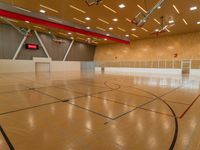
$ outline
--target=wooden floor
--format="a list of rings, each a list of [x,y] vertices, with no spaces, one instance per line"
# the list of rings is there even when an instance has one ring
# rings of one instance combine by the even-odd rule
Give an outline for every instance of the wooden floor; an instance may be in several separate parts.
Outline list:
[[[128,76],[120,75],[105,75],[89,73],[65,72],[35,74],[31,73],[0,74],[0,150],[7,150],[11,149],[20,150],[166,150],[170,149],[181,150],[200,150],[200,89],[199,78],[194,78],[174,76],[138,75],[132,75]]]

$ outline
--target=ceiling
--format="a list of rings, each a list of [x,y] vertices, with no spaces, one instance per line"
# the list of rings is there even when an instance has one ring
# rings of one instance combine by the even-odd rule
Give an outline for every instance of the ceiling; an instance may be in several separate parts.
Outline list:
[[[24,8],[34,12],[38,12],[42,9],[46,11],[46,15],[73,22],[83,25],[86,27],[88,26],[94,29],[103,31],[109,34],[117,35],[122,37],[129,36],[128,39],[133,40],[156,37],[151,33],[160,26],[155,20],[160,21],[160,17],[164,16],[166,22],[172,19],[175,21],[175,26],[171,27],[169,32],[163,34],[160,36],[168,35],[200,31],[200,27],[197,23],[200,19],[199,15],[200,13],[200,0],[166,0],[160,9],[155,10],[155,12],[151,15],[149,19],[143,27],[144,28],[139,28],[127,21],[133,19],[138,13],[143,11],[136,5],[140,4],[139,5],[146,10],[151,9],[159,0],[105,0],[98,6],[90,6],[86,5],[85,0],[35,0],[34,3],[27,0],[0,0],[0,2],[4,2],[6,3]],[[47,32],[50,30],[60,37],[67,37],[69,38],[73,36],[69,34],[65,31],[43,27],[45,31],[41,32]],[[97,39],[96,43],[92,44],[105,44],[112,43],[112,41],[101,39]],[[78,40],[77,38],[83,38],[79,41],[84,41],[89,37],[84,35],[74,34],[74,37]],[[190,7],[197,6],[198,9],[194,11],[190,11]],[[27,24],[22,22],[17,23],[24,28]],[[122,9],[118,7],[120,4],[124,4],[126,7]],[[30,23],[29,26],[33,29],[35,25]],[[112,20],[117,17],[118,21],[116,23]],[[92,18],[89,21],[85,20],[86,17]],[[174,9],[173,4],[179,11],[179,13]],[[108,30],[111,26],[114,30]],[[184,18],[187,23],[187,25],[183,20]],[[58,33],[65,33],[62,35]],[[135,31],[132,30],[134,27]]]

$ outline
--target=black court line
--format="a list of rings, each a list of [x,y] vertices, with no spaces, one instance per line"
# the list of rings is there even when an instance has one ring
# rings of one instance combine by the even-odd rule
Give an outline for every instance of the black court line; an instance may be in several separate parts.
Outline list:
[[[11,150],[15,150],[15,149],[8,137],[3,129],[1,125],[0,126],[0,131],[2,134],[6,142],[10,149]]]
[[[108,119],[112,120],[114,119],[105,115],[94,111],[80,106],[75,104],[71,103],[68,101],[69,102],[65,102],[71,105],[75,106],[82,109],[93,113],[100,116]]]
[[[135,95],[136,96],[143,97],[147,98],[152,99],[153,97],[144,96],[137,94],[125,91],[121,90],[117,90],[117,91],[122,92],[129,95]]]
[[[184,116],[194,104],[199,98],[200,97],[200,93],[189,106],[181,115],[180,118],[181,120]]]
[[[180,88],[181,87],[178,87],[160,96],[158,96],[151,92],[135,87],[132,88],[134,88],[150,94],[153,96],[155,96],[157,99],[154,100],[159,100],[161,101],[169,108],[173,115],[174,116],[175,128],[173,139],[171,144],[169,148],[169,150],[173,150],[176,143],[176,142],[178,135],[178,129],[179,131],[178,126],[178,120],[176,116],[176,114],[169,104],[162,99],[161,97],[163,97],[163,96],[175,91],[176,90]],[[123,116],[137,109],[137,108],[133,109],[132,111],[128,112],[121,116],[120,115],[117,119],[116,117],[117,120],[118,118]],[[108,86],[107,83],[106,86]]]
[[[60,101],[54,101],[56,102],[47,103],[39,105],[28,107],[20,109],[10,111],[6,112],[0,114],[0,116],[3,115],[4,115],[17,112],[25,110],[34,109],[35,108],[44,106],[54,104],[62,102]]]
[[[164,94],[159,97],[160,96],[155,95],[155,94],[145,90],[137,88],[135,89],[138,89],[142,91],[146,92],[153,95],[158,99],[161,101],[169,108],[173,115],[174,116],[175,128],[173,139],[171,144],[169,148],[169,150],[173,150],[177,140],[179,127],[178,124],[178,120],[176,116],[176,114],[169,104],[162,99],[161,97],[163,97],[163,96],[168,94],[178,89],[179,88],[180,88],[179,86],[177,89],[176,87],[173,91],[172,89],[171,91]]]
[[[16,90],[10,91],[0,92],[0,96],[2,94],[7,94],[11,93],[20,92],[29,91],[28,87],[27,89],[20,90]]]

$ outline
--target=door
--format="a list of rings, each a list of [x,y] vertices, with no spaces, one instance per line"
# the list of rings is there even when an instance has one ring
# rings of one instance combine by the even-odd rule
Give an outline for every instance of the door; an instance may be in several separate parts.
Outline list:
[[[50,72],[50,63],[48,62],[36,62],[35,65],[35,72],[38,72],[36,73],[41,72]]]

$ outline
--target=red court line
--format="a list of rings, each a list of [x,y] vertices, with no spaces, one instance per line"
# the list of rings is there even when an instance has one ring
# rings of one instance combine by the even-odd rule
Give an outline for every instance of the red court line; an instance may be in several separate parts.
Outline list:
[[[183,113],[180,117],[181,120],[184,116],[194,104],[198,99],[200,97],[200,93],[189,106]]]

